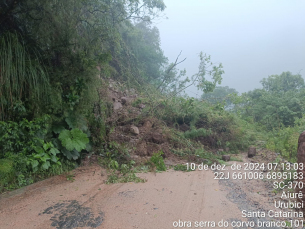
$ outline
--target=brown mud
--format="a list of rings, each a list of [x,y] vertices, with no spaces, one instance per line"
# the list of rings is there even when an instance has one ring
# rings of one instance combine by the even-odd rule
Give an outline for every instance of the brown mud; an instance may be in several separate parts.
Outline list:
[[[178,220],[192,222],[192,227],[181,227],[185,228],[194,228],[195,221],[213,221],[217,223],[222,220],[228,221],[230,223],[234,221],[256,222],[259,218],[242,218],[241,210],[254,211],[266,211],[274,209],[274,201],[278,199],[280,194],[275,194],[270,181],[262,180],[216,180],[213,171],[209,170],[185,172],[170,170],[160,173],[141,173],[137,176],[147,179],[146,183],[105,184],[106,171],[97,165],[80,167],[74,171],[75,175],[73,182],[67,180],[65,175],[57,176],[8,193],[0,194],[0,229],[51,229],[55,228],[62,229],[85,228],[114,229],[131,229],[135,228],[146,229],[165,229],[174,228],[173,223]],[[226,167],[230,173],[230,165],[234,163],[241,164],[248,162],[264,162],[273,158],[267,158],[266,154],[262,153],[250,159],[245,154],[241,154],[243,162],[228,162]],[[267,217],[259,219],[263,221],[274,220]],[[252,228],[250,227],[232,227],[225,228]],[[276,220],[290,220],[277,218]],[[214,228],[206,226],[200,228]],[[215,228],[219,228],[216,224]]]

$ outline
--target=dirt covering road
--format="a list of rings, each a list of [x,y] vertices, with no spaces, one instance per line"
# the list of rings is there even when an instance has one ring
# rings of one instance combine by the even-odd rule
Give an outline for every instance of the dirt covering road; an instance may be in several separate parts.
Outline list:
[[[274,200],[279,197],[273,193],[269,183],[261,180],[216,180],[212,170],[203,171],[181,172],[170,170],[158,174],[148,173],[137,174],[141,177],[147,179],[147,183],[104,184],[105,177],[105,171],[98,166],[79,167],[75,172],[74,182],[68,181],[64,175],[54,177],[18,190],[9,193],[5,193],[0,196],[0,229],[51,229],[55,228],[62,229],[85,228],[114,229],[131,229],[135,228],[144,229],[196,228],[221,228],[216,225],[222,220],[227,221],[230,225],[222,228],[267,228],[265,227],[249,227],[245,226],[235,227],[230,226],[233,221],[242,221],[247,222],[260,220],[265,221],[272,220],[267,217],[259,219],[254,217],[242,218],[241,210],[253,211],[274,209]],[[242,164],[250,160],[243,154],[243,162],[229,162],[227,166],[233,163]],[[180,219],[180,224],[186,220],[184,227],[178,225]],[[196,221],[204,223],[196,227]],[[267,227],[271,229],[280,227]],[[190,222],[192,226],[188,227]]]

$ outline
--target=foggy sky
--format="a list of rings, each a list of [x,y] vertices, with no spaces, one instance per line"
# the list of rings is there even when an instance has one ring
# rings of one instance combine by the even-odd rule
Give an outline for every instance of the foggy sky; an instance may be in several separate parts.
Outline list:
[[[187,57],[186,61],[177,67],[187,70],[189,76],[194,74],[198,71],[199,59],[200,50],[210,55],[213,62],[223,64],[225,72],[221,86],[228,86],[236,89],[240,92],[245,92],[257,88],[261,88],[260,80],[274,74],[280,74],[284,71],[290,71],[294,74],[300,73],[305,78],[305,1],[301,0],[164,0],[166,6],[165,15],[169,18],[160,20],[156,25],[159,29],[161,38],[161,46],[170,62],[174,61],[182,49],[181,59]],[[196,89],[193,87],[186,90],[189,95],[195,97]]]

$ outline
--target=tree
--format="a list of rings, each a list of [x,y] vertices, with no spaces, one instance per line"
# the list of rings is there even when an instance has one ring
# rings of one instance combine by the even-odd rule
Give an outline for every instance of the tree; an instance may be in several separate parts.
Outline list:
[[[169,64],[163,74],[163,78],[162,83],[157,88],[163,87],[162,92],[165,88],[171,94],[175,95],[179,93],[194,84],[198,89],[206,93],[211,92],[215,89],[216,85],[221,83],[222,79],[222,74],[224,73],[222,64],[220,63],[218,66],[213,64],[211,61],[211,56],[200,52],[199,56],[200,60],[199,68],[197,73],[190,77],[185,77],[187,71],[183,70],[178,73],[176,66],[183,62],[186,58],[181,61],[178,60],[182,52],[180,52],[174,63]],[[211,80],[207,80],[207,77],[211,78]]]
[[[160,80],[162,70],[163,66],[168,62],[167,58],[165,57],[161,48],[160,37],[159,31],[157,27],[154,27],[150,21],[141,21],[132,26],[126,27],[122,32],[122,37],[125,42],[127,47],[133,55],[136,61],[142,76],[146,81],[151,83]]]
[[[284,72],[280,75],[272,75],[267,78],[264,78],[261,82],[262,85],[265,90],[269,92],[285,92],[293,90],[298,90],[305,87],[304,80],[300,74],[293,75],[292,73],[288,71],[289,72]]]
[[[263,89],[256,89],[242,95],[239,108],[238,111],[242,113],[244,117],[252,117],[254,121],[264,125],[269,130],[274,128],[278,129],[282,127],[294,126],[295,120],[302,117],[302,115],[305,111],[305,106],[304,95],[305,91],[303,78],[299,74],[293,75],[289,72],[284,72],[280,75],[273,75],[263,79],[261,82],[263,86]]]
[[[196,82],[196,85],[199,90],[203,90],[204,93],[212,92],[215,88],[217,84],[221,84],[222,79],[222,75],[224,72],[223,67],[221,63],[217,66],[212,64],[211,60],[211,56],[203,53],[204,52],[200,52],[199,56],[200,58],[200,62],[199,66],[198,73],[192,76],[192,80]],[[211,77],[212,81],[207,80],[207,76]],[[209,68],[213,67],[212,68],[212,69]]]
[[[51,97],[47,110],[51,110],[60,117],[66,108],[73,109],[82,103],[92,105],[92,101],[87,100],[93,96],[84,96],[96,91],[96,65],[101,68],[101,75],[105,76],[109,71],[118,72],[125,81],[126,74],[135,75],[140,78],[141,74],[131,74],[139,71],[136,63],[131,63],[133,54],[123,41],[121,33],[123,27],[131,30],[134,26],[130,20],[149,21],[166,8],[163,0],[146,0],[142,1],[134,0],[67,0],[63,1],[45,0],[2,0],[0,4],[0,39],[9,34],[14,34],[17,40],[15,44],[19,43],[22,47],[26,47],[25,60],[34,64],[34,68],[38,69],[37,64],[41,65],[49,77],[50,94],[44,93],[45,98]],[[157,66],[152,65],[145,69],[146,75],[153,75]],[[21,103],[35,101],[34,97],[23,97]],[[3,92],[5,88],[1,87],[0,95],[5,96],[2,101],[8,101],[7,94]],[[0,68],[0,75],[8,71],[3,64]],[[10,75],[12,82],[18,82],[17,75]],[[151,27],[151,34],[157,34],[156,30]],[[32,86],[32,82],[28,81],[23,84]],[[6,80],[5,87],[12,86]],[[22,77],[27,81],[31,77]],[[29,112],[33,113],[33,109],[29,107]],[[1,101],[1,106],[8,106]],[[5,89],[10,92],[14,89]],[[9,105],[14,108],[14,103]],[[160,61],[154,64],[160,65]]]
[[[224,86],[216,86],[213,92],[205,93],[201,96],[201,97],[202,100],[206,100],[212,104],[223,103],[223,101],[226,105],[226,107],[228,107],[233,104],[229,95],[234,94],[238,94],[238,92],[234,89],[227,86],[223,87]]]

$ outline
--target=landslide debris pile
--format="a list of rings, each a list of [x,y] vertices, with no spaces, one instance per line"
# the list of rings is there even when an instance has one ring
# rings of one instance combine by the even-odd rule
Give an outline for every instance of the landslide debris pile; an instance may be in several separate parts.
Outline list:
[[[126,147],[131,150],[131,154],[133,154],[133,158],[152,156],[153,153],[161,151],[164,153],[164,157],[169,157],[170,153],[170,142],[171,142],[169,130],[161,121],[153,117],[143,115],[143,111],[147,104],[140,102],[139,98],[134,89],[121,91],[117,88],[120,84],[114,81],[110,81],[108,89],[108,100],[112,102],[112,107],[113,111],[111,116],[107,120],[107,122],[112,128],[108,136],[108,142],[116,142],[120,144],[125,144]]]
[[[155,153],[163,152],[163,158],[176,158],[180,156],[193,162],[213,162],[221,158],[222,154],[237,152],[238,147],[247,147],[245,131],[239,128],[232,117],[223,111],[214,110],[209,105],[191,98],[175,98],[172,100],[163,99],[162,95],[159,97],[149,98],[133,89],[128,89],[124,84],[110,79],[106,87],[100,88],[100,99],[108,104],[109,114],[105,122],[108,129],[105,140],[107,150],[113,145],[117,145],[121,154],[130,155],[124,159],[130,158],[137,162],[144,162]],[[243,141],[237,140],[243,136],[245,140]]]

